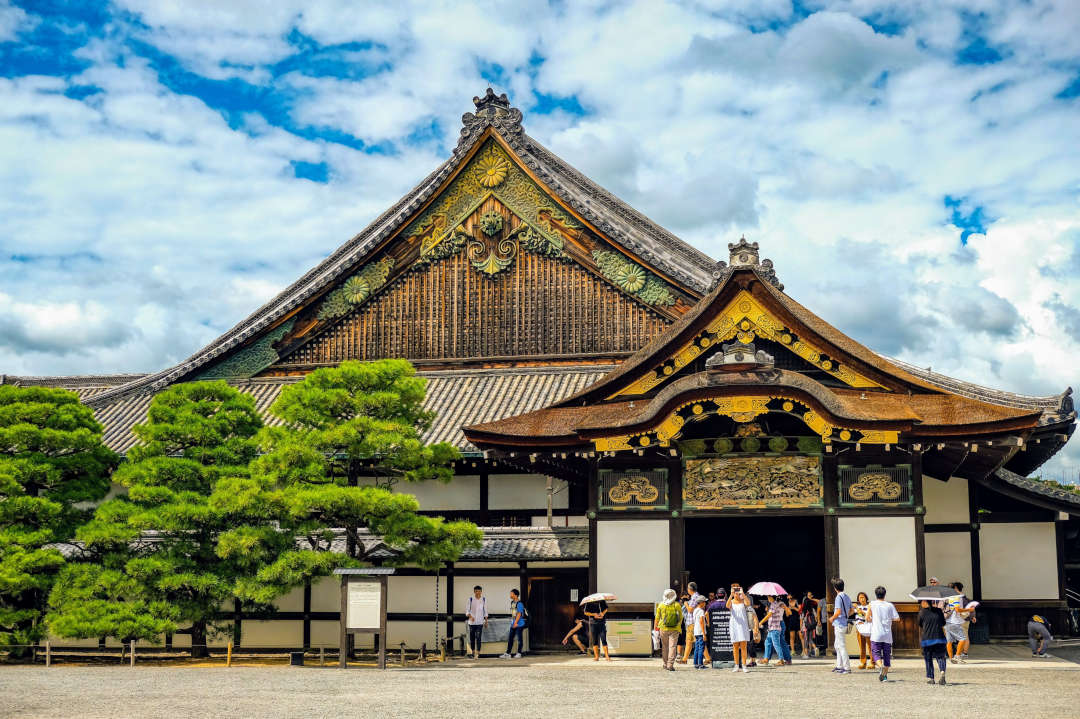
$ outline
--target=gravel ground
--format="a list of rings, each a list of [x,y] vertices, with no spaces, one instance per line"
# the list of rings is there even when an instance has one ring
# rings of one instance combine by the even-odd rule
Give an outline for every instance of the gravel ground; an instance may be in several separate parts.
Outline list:
[[[1080,665],[1058,659],[1035,660],[1020,647],[978,648],[981,657],[948,669],[949,687],[925,685],[921,658],[897,659],[890,683],[883,684],[869,671],[842,677],[829,673],[830,662],[814,659],[783,668],[758,668],[745,675],[722,670],[696,671],[680,666],[674,674],[661,671],[658,660],[628,659],[596,663],[586,659],[540,658],[511,661],[488,659],[380,671],[366,668],[297,667],[87,666],[0,666],[0,717],[159,717],[407,717],[429,716],[451,717],[646,717],[721,712],[726,716],[831,716],[837,713],[935,717],[1073,716],[1080,701]]]

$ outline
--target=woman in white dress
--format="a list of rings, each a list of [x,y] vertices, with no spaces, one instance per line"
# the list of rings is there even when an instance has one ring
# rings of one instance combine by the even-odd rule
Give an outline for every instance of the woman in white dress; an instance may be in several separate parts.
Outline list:
[[[747,609],[752,604],[749,596],[744,593],[741,585],[736,583],[731,586],[731,591],[727,604],[730,614],[730,635],[732,643],[735,666],[733,671],[737,672],[741,669],[744,673],[748,672],[748,659],[747,644],[751,636],[751,632]]]

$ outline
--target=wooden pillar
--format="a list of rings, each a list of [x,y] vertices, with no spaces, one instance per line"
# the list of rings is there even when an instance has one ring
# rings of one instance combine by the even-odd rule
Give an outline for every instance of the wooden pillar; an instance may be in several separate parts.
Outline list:
[[[529,575],[527,561],[519,561],[519,583],[520,600],[528,610],[528,596],[529,598],[528,575]],[[531,631],[527,622],[526,627],[528,631],[528,645],[525,647],[527,651],[531,649]]]
[[[303,597],[303,628],[302,645],[305,650],[310,649],[311,639],[311,618],[310,620],[311,606],[312,590],[310,581],[306,581],[304,586]]]
[[[981,572],[980,524],[978,511],[979,505],[979,485],[973,480],[968,480],[969,512],[970,525],[971,529],[970,536],[971,570],[972,585],[970,597],[982,599]]]
[[[234,599],[234,617],[233,622],[234,624],[233,639],[234,646],[240,647],[242,639],[242,602],[238,599]]]
[[[927,579],[925,537],[925,517],[926,509],[924,505],[923,485],[921,467],[921,452],[912,451],[912,474],[913,504],[915,508],[915,546],[917,570],[917,582],[919,586],[925,586]]]
[[[1058,572],[1058,582],[1059,600],[1066,601],[1066,596],[1065,592],[1066,588],[1065,557],[1065,535],[1066,525],[1068,521],[1068,515],[1066,514],[1064,520],[1059,513],[1059,517],[1055,522],[1057,564]]]
[[[480,502],[479,509],[480,511],[479,522],[481,526],[490,526],[489,495],[489,477],[488,464],[486,460],[480,461]]]
[[[685,520],[683,516],[681,460],[669,464],[668,481],[668,488],[669,506],[671,517],[669,521],[669,586],[674,588],[675,582],[679,582],[680,593],[684,582],[685,562]]]
[[[341,577],[340,600],[339,629],[339,659],[338,664],[339,668],[346,668],[349,650],[349,634],[347,628],[348,584],[348,576],[343,574]]]
[[[594,458],[589,461],[588,492],[587,514],[589,518],[589,561],[588,594],[597,592],[597,583],[598,551],[596,514],[598,506],[598,493],[597,478],[598,460]]]
[[[450,641],[450,650],[448,650],[448,654],[452,652],[454,632],[454,610],[455,606],[454,585],[454,562],[446,562],[446,639]]]

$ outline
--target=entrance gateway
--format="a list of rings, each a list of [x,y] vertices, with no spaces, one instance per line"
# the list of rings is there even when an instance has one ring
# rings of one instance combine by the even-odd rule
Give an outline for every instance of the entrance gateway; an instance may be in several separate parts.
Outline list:
[[[1069,515],[1020,490],[1016,473],[1027,474],[1051,457],[1066,435],[1046,436],[1048,426],[1070,433],[1075,418],[1068,392],[1055,407],[1034,410],[988,389],[977,399],[959,384],[936,383],[933,375],[882,357],[839,332],[785,295],[769,260],[759,261],[758,245],[744,240],[730,245],[730,264],[721,262],[715,287],[662,335],[596,383],[545,409],[464,428],[467,438],[490,457],[531,464],[571,482],[587,484],[590,543],[589,588],[619,595],[611,614],[650,620],[654,604],[668,586],[683,590],[691,579],[703,593],[738,582],[777,581],[799,599],[809,591],[831,603],[830,577],[843,576],[850,594],[884,585],[902,615],[893,632],[898,646],[917,646],[916,606],[906,595],[933,573],[962,581],[1000,627],[1039,606],[1064,608],[1064,588],[1045,581],[1020,603],[1006,593],[995,607],[1000,567],[981,566],[980,510],[990,495],[1009,493],[1015,516],[1065,521]],[[994,558],[1015,565],[1009,571],[1033,574],[1012,553]],[[1056,546],[1029,546],[1025,556],[1050,551],[1061,566]],[[1015,529],[1014,541],[1029,542],[1026,530]]]

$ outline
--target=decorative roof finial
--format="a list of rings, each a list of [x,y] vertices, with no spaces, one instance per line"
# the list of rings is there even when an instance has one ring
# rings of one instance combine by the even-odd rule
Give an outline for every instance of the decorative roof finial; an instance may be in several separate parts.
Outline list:
[[[785,287],[778,281],[771,259],[760,260],[759,246],[757,242],[749,243],[743,235],[737,243],[728,243],[730,270],[747,269],[754,269],[760,277],[782,291]]]
[[[523,133],[521,123],[523,117],[521,111],[511,105],[506,94],[496,95],[492,88],[488,87],[483,97],[474,97],[475,112],[467,112],[462,117],[463,125],[457,147],[458,152],[469,148],[477,135],[490,126],[500,133],[513,146]]]

